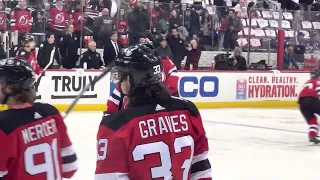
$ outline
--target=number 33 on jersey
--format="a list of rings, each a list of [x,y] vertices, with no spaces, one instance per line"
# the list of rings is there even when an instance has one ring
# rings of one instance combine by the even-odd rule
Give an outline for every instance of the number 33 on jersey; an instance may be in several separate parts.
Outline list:
[[[117,112],[103,118],[99,130],[97,137],[97,164],[95,176],[95,180],[149,180],[153,179],[174,180],[211,180],[211,166],[208,157],[208,143],[202,123],[200,115],[193,103],[176,98],[172,98],[167,104],[173,105],[169,107],[165,105],[154,104],[131,108]]]

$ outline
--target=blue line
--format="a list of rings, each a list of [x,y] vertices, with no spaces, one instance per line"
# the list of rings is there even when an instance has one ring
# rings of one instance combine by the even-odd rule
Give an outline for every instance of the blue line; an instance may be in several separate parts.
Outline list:
[[[284,132],[295,133],[303,134],[307,134],[307,132],[298,131],[285,129],[275,128],[260,126],[251,125],[245,124],[232,123],[226,122],[222,122],[209,120],[205,120],[205,122],[213,123],[218,124],[228,125],[233,126],[237,126],[251,128],[263,129],[268,130]]]

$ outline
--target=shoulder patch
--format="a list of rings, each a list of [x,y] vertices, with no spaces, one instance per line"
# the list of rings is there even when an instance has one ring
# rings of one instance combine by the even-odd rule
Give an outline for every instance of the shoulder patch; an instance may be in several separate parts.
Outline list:
[[[41,45],[40,43],[40,48],[43,48],[44,47],[43,42]]]

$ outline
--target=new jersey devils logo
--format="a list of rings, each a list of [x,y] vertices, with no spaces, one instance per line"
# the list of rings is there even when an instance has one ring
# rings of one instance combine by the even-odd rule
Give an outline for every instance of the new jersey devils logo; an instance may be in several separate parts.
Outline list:
[[[27,25],[28,21],[28,16],[26,15],[22,15],[19,19],[18,24],[21,25]]]
[[[64,14],[62,13],[58,13],[55,18],[55,23],[63,23],[64,19]]]

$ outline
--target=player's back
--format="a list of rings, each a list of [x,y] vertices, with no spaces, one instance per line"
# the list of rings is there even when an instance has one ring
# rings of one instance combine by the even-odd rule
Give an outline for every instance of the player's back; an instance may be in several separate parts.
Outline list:
[[[313,78],[309,80],[304,84],[302,91],[301,89],[301,91],[299,95],[299,97],[314,97],[318,98],[320,95],[320,79],[318,78]]]
[[[112,180],[115,172],[119,173],[128,174],[130,180],[147,180],[161,178],[167,180],[172,179],[182,180],[206,178],[211,180],[211,167],[207,158],[208,144],[200,115],[195,105],[191,102],[175,98],[165,102],[159,102],[138,107],[131,108],[117,112],[106,117],[102,120],[98,135],[98,157],[96,173],[96,179],[103,178]],[[106,152],[104,148],[107,141]]]
[[[22,179],[35,180],[59,180],[72,177],[77,169],[76,162],[77,158],[69,138],[67,134],[65,125],[57,109],[48,104],[35,103],[31,106],[23,109],[10,109],[0,113],[0,141],[5,147],[0,147],[0,180],[3,175],[3,180],[18,180]]]

